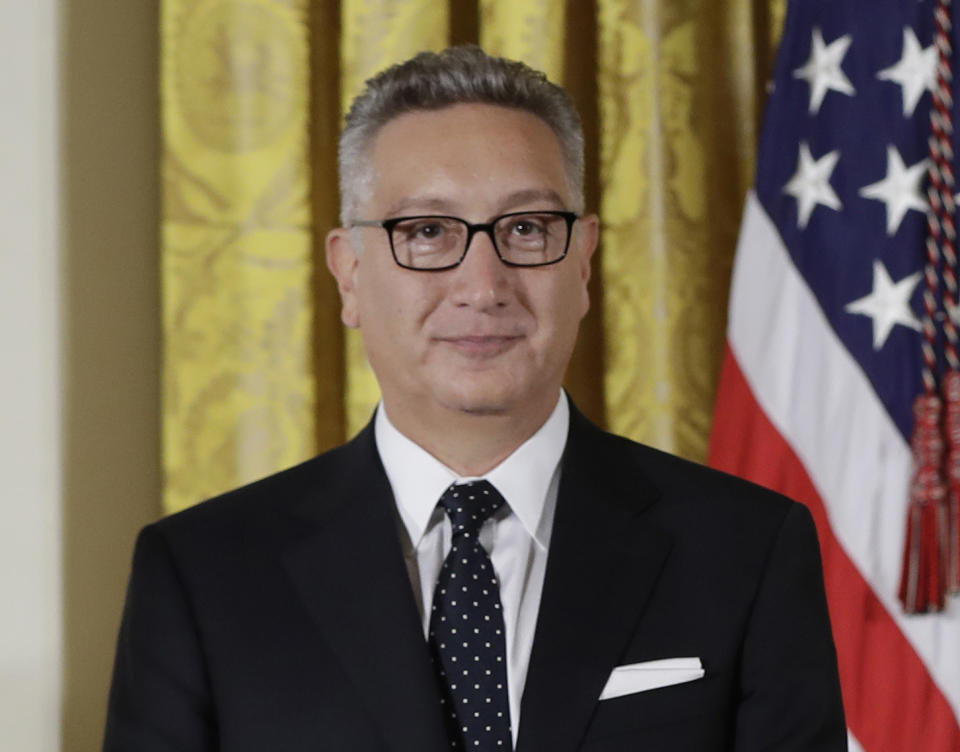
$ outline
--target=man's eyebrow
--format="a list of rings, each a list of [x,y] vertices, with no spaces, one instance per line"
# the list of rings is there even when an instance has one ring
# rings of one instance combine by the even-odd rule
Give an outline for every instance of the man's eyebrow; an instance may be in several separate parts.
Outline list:
[[[410,196],[399,200],[397,203],[391,205],[386,214],[387,217],[399,216],[412,210],[419,214],[433,212],[444,214],[449,214],[454,210],[453,203],[449,200],[441,197],[429,196]]]
[[[505,197],[500,204],[500,211],[506,211],[519,207],[526,204],[537,203],[546,203],[559,208],[565,207],[565,202],[559,193],[552,189],[536,188],[538,189],[527,189],[513,192]]]
[[[401,216],[405,213],[414,211],[418,214],[434,212],[442,214],[454,214],[457,210],[456,203],[446,198],[428,195],[406,197],[391,205],[386,213],[388,217]],[[503,197],[498,204],[498,212],[507,212],[522,207],[527,204],[544,203],[556,208],[564,208],[566,203],[558,192],[552,189],[542,188],[534,188],[515,191]]]

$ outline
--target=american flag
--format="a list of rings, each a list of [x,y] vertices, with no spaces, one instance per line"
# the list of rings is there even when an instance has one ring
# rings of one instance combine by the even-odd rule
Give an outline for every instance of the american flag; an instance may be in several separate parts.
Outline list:
[[[852,748],[869,752],[960,751],[960,596],[947,597],[943,611],[908,615],[899,599],[913,464],[911,455],[912,403],[924,390],[922,355],[931,122],[934,90],[938,89],[937,0],[794,0],[790,5],[765,119],[755,189],[747,198],[731,293],[728,342],[711,442],[711,464],[777,489],[808,505],[817,521]],[[943,316],[935,317],[940,375],[943,370]],[[941,311],[944,303],[942,285],[937,298]]]

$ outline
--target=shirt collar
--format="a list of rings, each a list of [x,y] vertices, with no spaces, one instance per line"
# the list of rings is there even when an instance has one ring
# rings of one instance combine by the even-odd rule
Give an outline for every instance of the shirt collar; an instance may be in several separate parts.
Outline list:
[[[541,549],[546,550],[549,543],[552,514],[544,515],[549,487],[556,471],[566,442],[569,424],[569,406],[562,391],[554,410],[539,430],[497,466],[481,477],[491,482],[504,497],[509,507]],[[377,409],[374,426],[376,444],[395,498],[399,514],[414,547],[418,545],[428,527],[439,498],[450,484],[476,479],[459,475],[400,432],[391,422],[382,403]]]

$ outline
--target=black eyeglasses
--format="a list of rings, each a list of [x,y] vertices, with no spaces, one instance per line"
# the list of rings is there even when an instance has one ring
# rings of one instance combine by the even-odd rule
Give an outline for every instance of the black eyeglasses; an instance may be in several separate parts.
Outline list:
[[[487,223],[472,224],[461,218],[449,216],[417,216],[390,218],[383,220],[358,220],[351,223],[350,227],[380,227],[387,231],[393,256],[397,264],[406,269],[425,271],[441,271],[457,267],[464,259],[472,239],[478,231],[488,234],[499,258],[506,266],[535,267],[557,263],[567,255],[573,224],[579,218],[575,213],[564,211],[529,211],[504,214]]]

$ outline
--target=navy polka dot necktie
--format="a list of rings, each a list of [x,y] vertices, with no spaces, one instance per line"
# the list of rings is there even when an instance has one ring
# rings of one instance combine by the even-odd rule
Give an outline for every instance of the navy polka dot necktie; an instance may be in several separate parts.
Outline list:
[[[498,581],[490,559],[479,540],[480,527],[505,501],[489,481],[479,480],[449,487],[439,500],[451,520],[453,533],[451,549],[442,566],[434,594],[429,630],[429,643],[435,668],[440,679],[442,701],[452,750],[511,750],[512,744],[507,678],[504,622]]]

